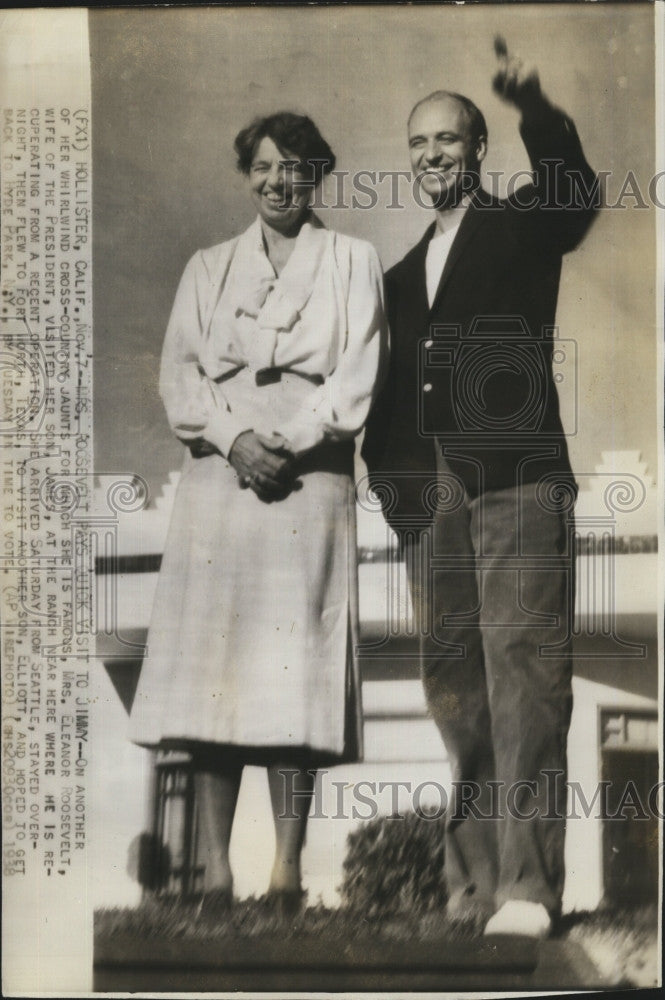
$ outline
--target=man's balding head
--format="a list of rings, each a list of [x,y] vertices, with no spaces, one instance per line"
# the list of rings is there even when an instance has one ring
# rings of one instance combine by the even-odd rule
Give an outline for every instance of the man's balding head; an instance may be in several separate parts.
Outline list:
[[[415,104],[409,116],[408,123],[410,124],[415,113],[420,107],[429,103],[444,102],[455,102],[462,107],[467,123],[470,140],[475,143],[483,137],[486,141],[488,137],[487,125],[483,114],[473,101],[461,94],[445,90],[437,90],[423,98]]]

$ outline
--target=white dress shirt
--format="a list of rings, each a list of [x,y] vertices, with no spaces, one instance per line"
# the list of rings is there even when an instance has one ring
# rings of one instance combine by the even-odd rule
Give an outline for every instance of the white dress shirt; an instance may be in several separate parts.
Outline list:
[[[454,239],[458,231],[460,221],[454,227],[444,232],[437,230],[429,244],[426,257],[426,281],[428,304],[432,306],[441,277]]]

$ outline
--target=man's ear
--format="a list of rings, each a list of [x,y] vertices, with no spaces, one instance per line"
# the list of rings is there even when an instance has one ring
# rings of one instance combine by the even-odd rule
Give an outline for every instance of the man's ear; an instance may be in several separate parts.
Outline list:
[[[486,155],[487,151],[487,140],[485,136],[480,136],[477,141],[475,152],[478,163],[481,163],[484,159]]]

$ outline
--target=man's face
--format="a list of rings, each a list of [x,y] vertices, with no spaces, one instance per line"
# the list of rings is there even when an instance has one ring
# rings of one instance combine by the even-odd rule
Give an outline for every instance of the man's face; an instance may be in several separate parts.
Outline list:
[[[460,195],[469,188],[464,186],[463,175],[465,171],[476,171],[486,152],[486,144],[484,139],[473,141],[469,130],[468,117],[464,106],[453,98],[443,97],[433,99],[417,107],[410,120],[408,130],[410,158],[414,175],[419,177],[421,189],[430,197],[437,208],[446,207],[457,202]]]

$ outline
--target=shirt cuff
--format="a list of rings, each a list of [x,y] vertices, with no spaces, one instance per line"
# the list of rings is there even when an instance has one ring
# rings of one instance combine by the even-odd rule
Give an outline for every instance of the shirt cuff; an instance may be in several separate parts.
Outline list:
[[[297,457],[312,449],[324,439],[325,435],[322,426],[315,422],[300,423],[294,420],[274,429],[276,433],[280,434],[286,439],[288,449]]]
[[[227,460],[234,443],[239,434],[252,429],[243,422],[236,419],[229,413],[224,413],[217,411],[211,415],[205,428],[202,432],[202,436],[217,448]]]

